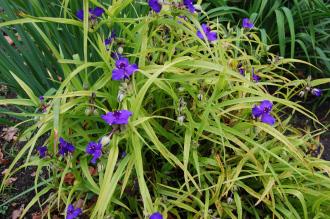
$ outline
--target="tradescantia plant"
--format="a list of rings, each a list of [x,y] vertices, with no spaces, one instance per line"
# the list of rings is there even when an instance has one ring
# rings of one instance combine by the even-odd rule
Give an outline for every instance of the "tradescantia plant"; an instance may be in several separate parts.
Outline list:
[[[0,100],[1,105],[8,104],[25,105],[36,113],[16,113],[27,118],[30,125],[20,137],[29,139],[6,172],[1,188],[5,189],[6,180],[21,169],[30,166],[37,166],[34,190],[37,194],[24,209],[22,218],[33,205],[49,206],[43,216],[49,218],[58,211],[66,218],[86,217],[91,218],[295,218],[320,218],[328,216],[330,200],[329,162],[305,153],[309,145],[314,144],[313,140],[322,130],[312,132],[295,128],[289,123],[292,113],[301,113],[318,123],[316,117],[291,99],[306,89],[307,82],[299,79],[290,80],[284,76],[292,74],[287,69],[296,62],[308,64],[298,60],[285,58],[269,63],[265,59],[276,60],[276,56],[268,52],[249,20],[234,27],[226,26],[219,22],[198,23],[198,13],[193,11],[188,1],[159,4],[156,9],[152,0],[148,2],[154,12],[138,18],[121,17],[119,13],[133,1],[113,1],[109,8],[97,2],[84,0],[81,11],[71,13],[69,18],[31,17],[0,24],[4,26],[24,22],[36,23],[40,22],[57,23],[64,27],[74,25],[81,28],[84,61],[64,60],[70,64],[75,65],[75,69],[66,76],[54,95],[38,98],[24,82],[17,79],[30,98]],[[308,86],[317,89],[318,85],[329,82],[328,78],[308,82]],[[15,164],[22,158],[27,163],[15,169]],[[68,173],[75,181],[70,183],[66,179]],[[91,58],[89,49],[97,52]],[[47,194],[46,202],[39,198]]]

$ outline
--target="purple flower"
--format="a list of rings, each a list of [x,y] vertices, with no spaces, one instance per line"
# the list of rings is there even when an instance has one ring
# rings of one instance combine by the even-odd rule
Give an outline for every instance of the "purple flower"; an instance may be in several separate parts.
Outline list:
[[[96,160],[102,156],[102,144],[100,143],[93,142],[89,142],[86,148],[86,153],[87,153],[93,156],[93,159],[91,161],[94,165],[96,162]]]
[[[59,141],[59,151],[58,153],[63,156],[67,155],[66,154],[74,152],[75,148],[73,145],[66,141],[62,138],[60,138]]]
[[[261,121],[270,125],[274,125],[275,123],[275,119],[270,113],[272,109],[273,103],[268,100],[263,100],[258,107],[256,104],[252,109],[252,114],[254,118],[261,118]]]
[[[104,43],[106,47],[107,46],[110,45],[112,42],[116,37],[116,36],[115,32],[112,32],[109,38],[105,39]]]
[[[132,114],[133,113],[128,110],[118,110],[120,111],[109,112],[106,114],[101,116],[102,119],[110,125],[118,124],[119,125],[123,124],[127,124],[129,118]]]
[[[157,212],[153,213],[149,218],[150,219],[163,219],[163,217],[161,213]]]
[[[202,29],[208,40],[211,41],[217,40],[217,34],[216,32],[212,32],[210,27],[206,24],[202,24]],[[201,39],[202,39],[203,41],[204,37],[201,31],[199,29],[197,32],[197,36]]]
[[[261,76],[256,75],[253,67],[252,70],[252,77],[253,81],[258,82],[259,82],[261,78],[259,77]]]
[[[94,20],[98,17],[102,16],[103,12],[104,14],[104,9],[100,8],[101,7],[97,7],[93,9],[89,9],[89,17],[90,19],[94,19]],[[84,18],[84,11],[83,9],[76,11],[76,15],[78,19],[83,20]]]
[[[243,29],[244,28],[250,29],[254,27],[254,24],[251,22],[250,22],[249,18],[244,18],[242,22]]]
[[[132,75],[136,70],[137,72],[138,68],[136,64],[130,64],[128,59],[123,57],[119,58],[115,63],[116,67],[112,72],[112,80],[120,80],[126,78],[128,79],[130,75]]]
[[[39,96],[39,99],[42,103],[44,100],[44,96]]]
[[[44,158],[46,155],[47,151],[47,147],[45,146],[39,146],[38,145],[37,150],[39,154],[39,156],[40,158]]]
[[[149,0],[148,3],[152,10],[156,12],[157,13],[159,13],[161,11],[162,7],[162,6],[159,2],[158,0]]]
[[[322,95],[322,90],[317,88],[313,88],[311,91],[311,92],[314,96],[319,97]]]
[[[195,8],[193,4],[193,0],[183,0],[183,3],[188,10],[192,13],[196,12],[195,11]]]
[[[71,204],[70,204],[67,209],[66,215],[66,219],[74,219],[78,217],[82,212],[83,211],[79,208],[75,209],[73,205]]]

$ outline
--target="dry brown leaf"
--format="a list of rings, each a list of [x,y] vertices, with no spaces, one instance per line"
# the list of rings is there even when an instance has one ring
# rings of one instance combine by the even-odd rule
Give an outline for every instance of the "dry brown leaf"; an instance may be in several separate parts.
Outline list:
[[[12,213],[12,217],[10,218],[15,219],[21,218],[20,217],[24,209],[24,204],[22,204],[19,209],[14,210]]]
[[[92,176],[96,176],[97,174],[97,169],[91,166],[89,166],[89,172],[91,175]]]
[[[78,199],[80,200],[76,201],[75,206],[75,208],[82,208],[84,204],[84,200],[82,199]]]
[[[4,160],[4,156],[1,150],[1,147],[0,150],[0,164],[7,164],[9,161],[5,159]]]
[[[32,214],[32,219],[42,219],[42,214],[39,212],[35,213]]]
[[[73,173],[67,173],[64,178],[64,182],[70,185],[74,185],[73,184],[75,180],[75,177]]]
[[[7,168],[5,169],[1,172],[1,175],[5,175],[7,173],[8,169]]]
[[[14,177],[11,177],[7,179],[5,183],[5,185],[8,185],[6,186],[10,185],[18,179]]]
[[[3,128],[1,136],[3,139],[9,142],[13,140],[15,140],[13,141],[17,140],[17,135],[18,129],[15,127],[11,127],[7,128]]]

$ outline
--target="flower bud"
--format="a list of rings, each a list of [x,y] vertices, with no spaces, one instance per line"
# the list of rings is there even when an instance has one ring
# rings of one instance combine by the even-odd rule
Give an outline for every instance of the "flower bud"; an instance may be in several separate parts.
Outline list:
[[[198,94],[198,96],[197,96],[199,101],[202,101],[203,99],[203,95],[202,94]]]
[[[305,92],[303,90],[299,92],[298,96],[302,98],[303,96],[304,98]]]
[[[227,203],[230,204],[234,203],[233,202],[233,198],[232,197],[228,197],[227,199]]]
[[[125,96],[125,94],[123,92],[119,91],[117,96],[117,100],[118,102],[122,102]]]
[[[87,116],[91,114],[92,112],[92,111],[90,108],[86,108],[85,111],[85,115]]]
[[[184,119],[185,121],[185,116],[184,115],[180,115],[180,117],[179,115],[177,119],[180,125],[183,125]]]
[[[124,47],[120,46],[118,48],[118,53],[121,54],[123,53],[123,48]]]
[[[100,142],[102,146],[104,146],[110,143],[110,137],[109,136],[106,136],[102,137],[102,138]]]

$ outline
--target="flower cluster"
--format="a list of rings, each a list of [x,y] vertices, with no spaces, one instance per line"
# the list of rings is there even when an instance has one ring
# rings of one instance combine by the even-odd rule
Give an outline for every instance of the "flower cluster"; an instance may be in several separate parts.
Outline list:
[[[66,215],[66,219],[74,219],[78,217],[82,212],[83,211],[79,208],[76,208],[76,210],[72,204],[70,204],[67,209]]]
[[[162,5],[165,4],[163,1],[159,0],[148,0],[148,3],[151,9],[157,13],[159,13],[162,9]],[[182,0],[184,1],[180,4],[184,3],[182,4],[192,13],[196,12],[195,11],[195,8],[193,2],[193,0]]]
[[[272,109],[273,105],[269,100],[265,100],[261,102],[259,106],[257,105],[254,106],[252,110],[252,114],[254,118],[260,118],[262,122],[266,123],[270,125],[274,125],[275,123],[275,119],[270,113]]]
[[[45,146],[39,146],[38,145],[37,150],[39,154],[39,156],[40,158],[44,158],[46,155],[47,151],[47,147]]]
[[[58,148],[59,146],[59,151],[58,153],[63,156],[64,156],[69,153],[73,153],[75,149],[75,147],[73,145],[66,141],[62,138],[59,139],[59,143]]]

